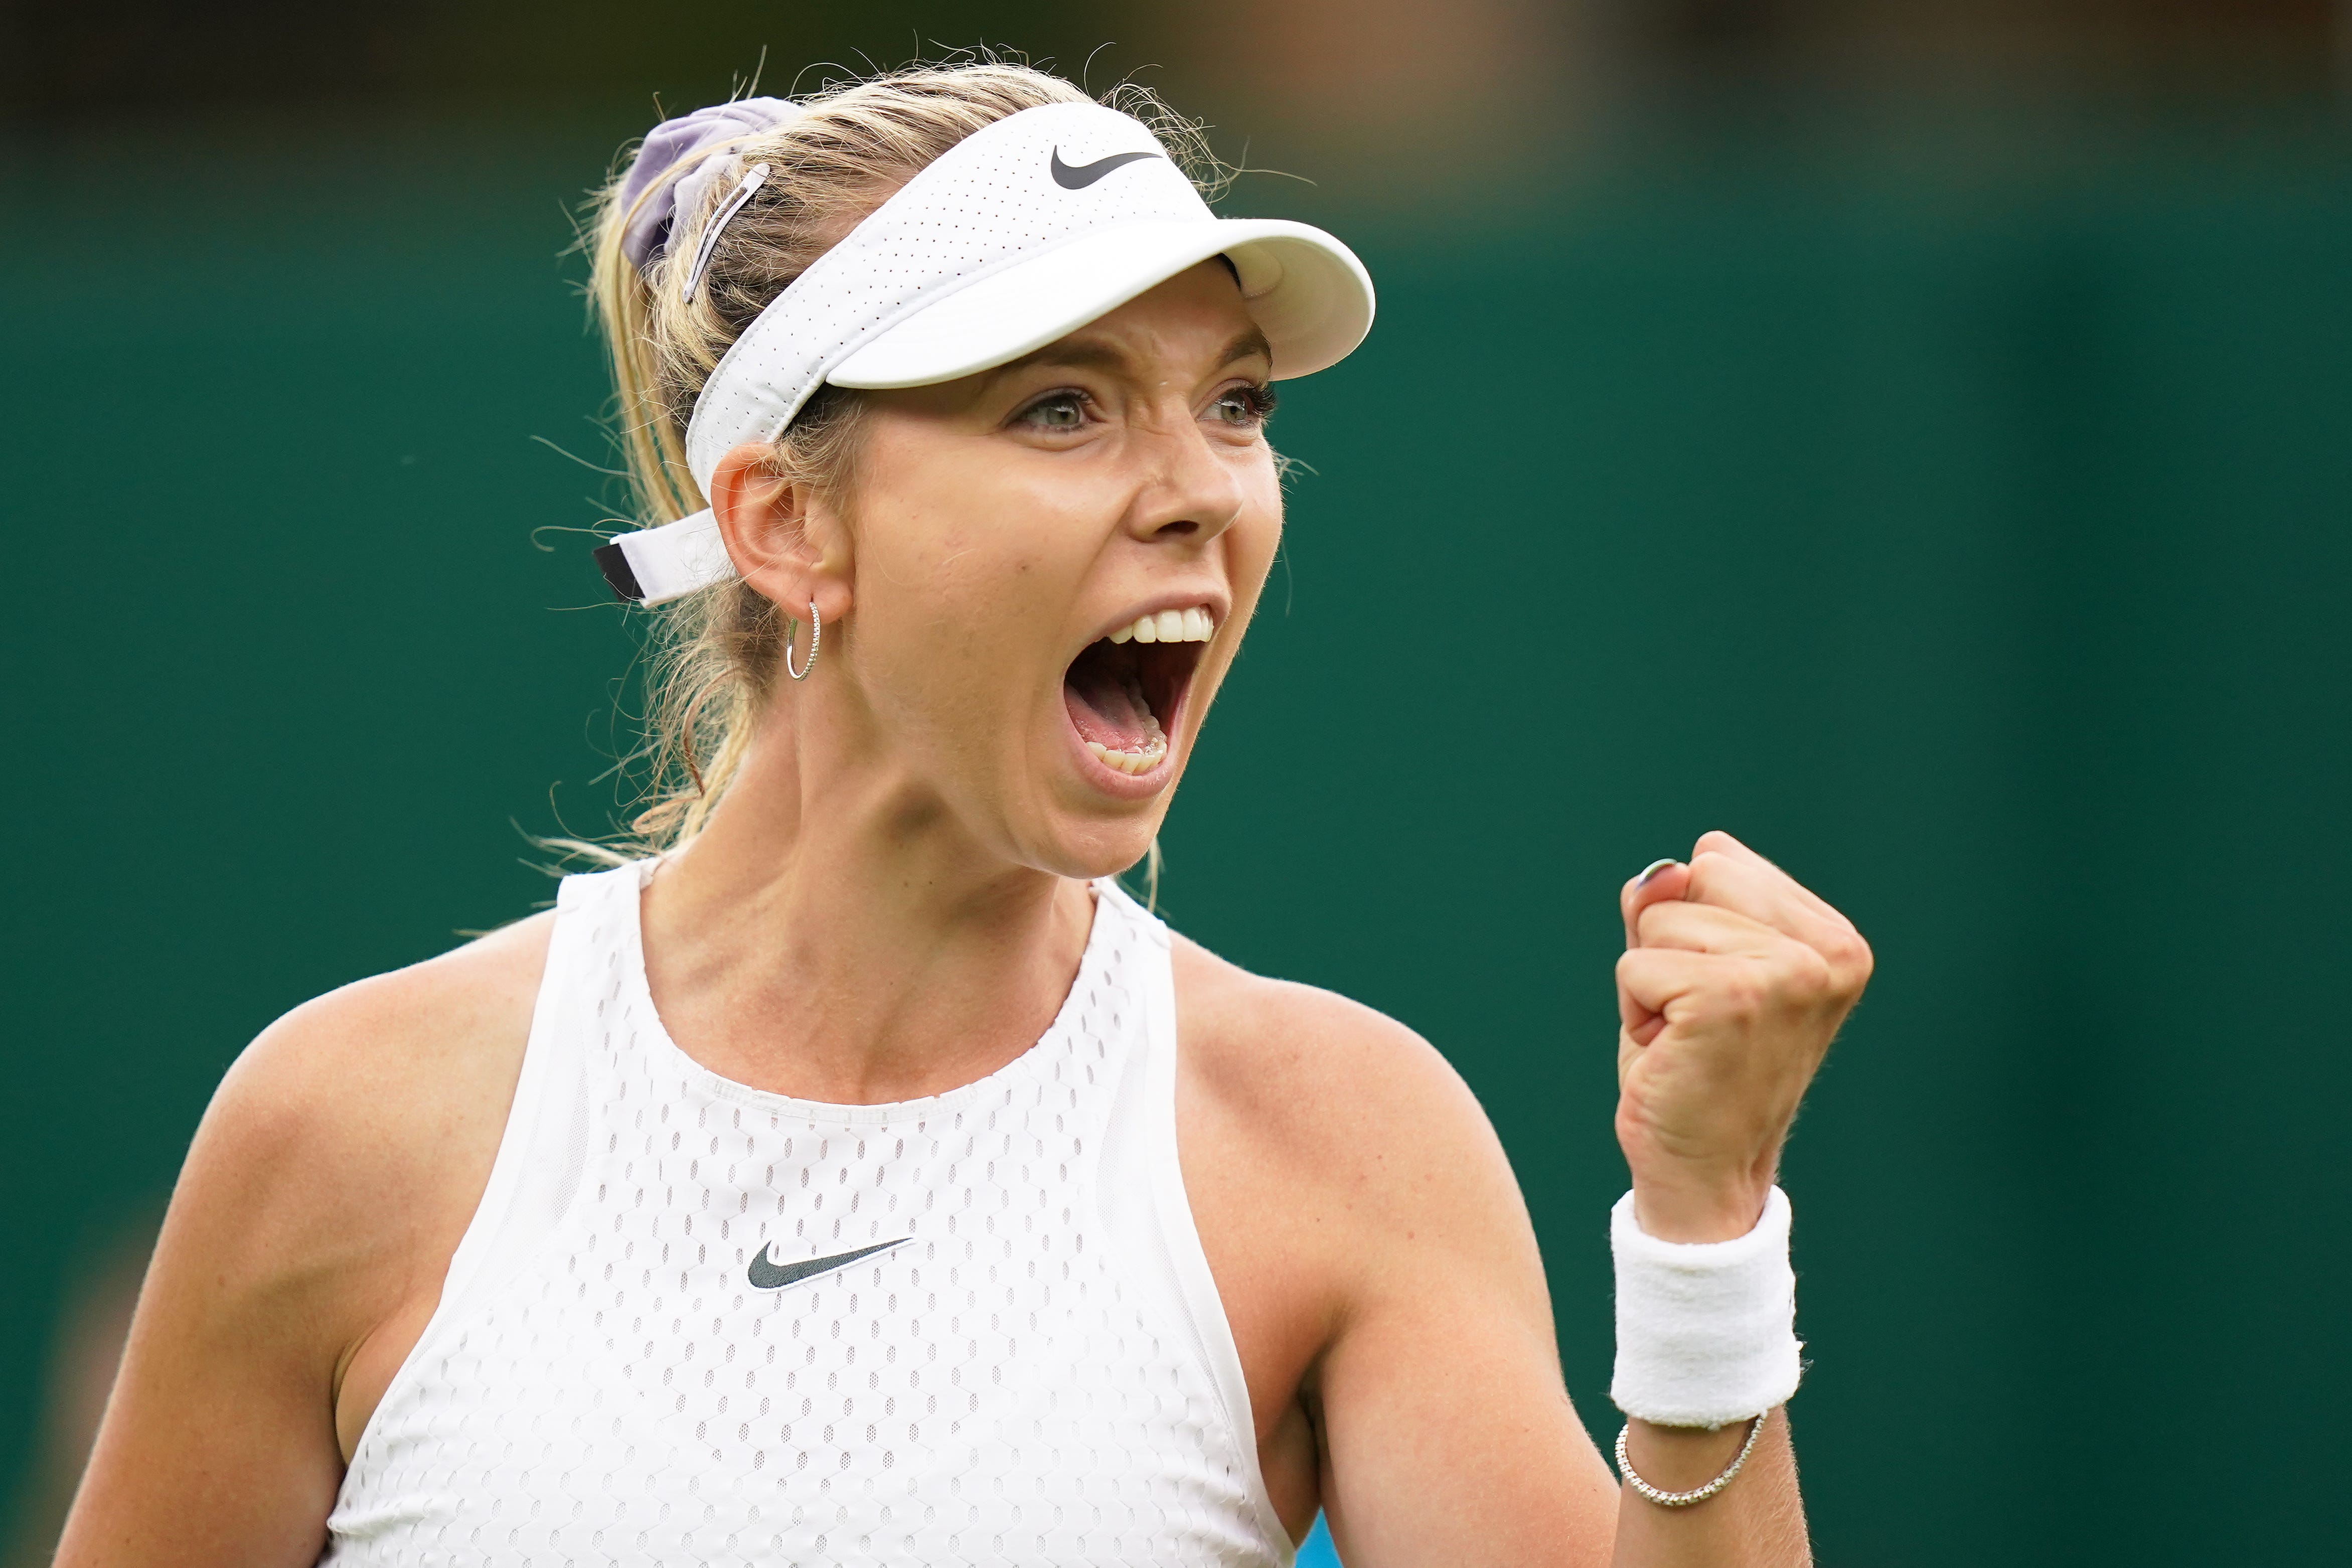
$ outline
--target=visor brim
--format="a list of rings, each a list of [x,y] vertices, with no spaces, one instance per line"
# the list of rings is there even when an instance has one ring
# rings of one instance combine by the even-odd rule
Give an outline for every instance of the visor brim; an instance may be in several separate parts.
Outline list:
[[[1374,298],[1369,274],[1344,243],[1311,226],[1284,219],[1138,220],[1097,230],[990,273],[913,311],[835,367],[824,379],[846,388],[885,389],[935,384],[996,367],[1056,341],[1200,262],[1223,254],[1233,260],[1251,317],[1269,340],[1276,380],[1304,375],[1336,363],[1360,343],[1373,321]]]

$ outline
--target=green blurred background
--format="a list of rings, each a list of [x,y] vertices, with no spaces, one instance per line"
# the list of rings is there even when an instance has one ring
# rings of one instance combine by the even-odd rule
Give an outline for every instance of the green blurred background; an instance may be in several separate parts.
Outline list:
[[[39,1561],[138,1252],[217,1076],[254,1031],[306,995],[431,953],[551,896],[522,835],[611,826],[616,700],[634,646],[573,532],[605,519],[607,447],[567,214],[625,139],[765,68],[765,91],[975,42],[1021,47],[1101,87],[1133,72],[1211,121],[1244,178],[1225,210],[1313,217],[1358,246],[1382,288],[1381,325],[1346,366],[1288,389],[1276,438],[1302,461],[1284,563],[1171,824],[1165,906],[1180,927],[1244,964],[1363,997],[1433,1037],[1481,1093],[1517,1163],[1546,1247],[1570,1387],[1599,1436],[1612,1434],[1604,1211],[1624,1183],[1610,1131],[1616,882],[1713,826],[1736,830],[1854,915],[1880,952],[1879,977],[1822,1078],[1788,1159],[1811,1375],[1794,1409],[1822,1561],[1917,1565],[2342,1561],[2347,1215],[2343,791],[2352,385],[2352,13],[2315,0],[1934,0],[1271,1],[1248,8],[1114,4],[575,5],[17,4],[0,11],[0,455],[6,461],[5,805],[14,837],[0,1144],[0,1488],[26,1563]]]

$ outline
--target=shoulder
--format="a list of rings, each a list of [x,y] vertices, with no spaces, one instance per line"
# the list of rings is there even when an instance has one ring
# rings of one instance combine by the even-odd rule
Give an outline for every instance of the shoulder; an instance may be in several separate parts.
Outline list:
[[[158,1271],[183,1249],[202,1256],[221,1294],[210,1308],[231,1317],[293,1315],[316,1335],[310,1349],[336,1357],[421,1285],[437,1289],[439,1275],[486,1183],[517,1080],[553,917],[541,914],[412,967],[362,980],[300,1005],[262,1032],[226,1073],[198,1130],[166,1223]]]
[[[1515,1178],[1487,1118],[1469,1087],[1436,1048],[1412,1029],[1368,1006],[1318,987],[1257,976],[1180,937],[1174,942],[1183,1080],[1195,1106],[1192,1122],[1218,1137],[1221,1154],[1260,1196],[1271,1189],[1318,1236],[1294,1236],[1296,1245],[1334,1245],[1346,1257],[1375,1264],[1392,1240],[1418,1243],[1435,1227],[1516,1252],[1531,1236]]]
[[[447,1261],[485,1184],[517,1075],[551,920],[541,916],[407,970],[361,982],[300,1006],[263,1032],[226,1075],[192,1144],[142,1289],[65,1550],[73,1561],[117,1560],[129,1541],[142,1561],[311,1560],[361,1424],[437,1296]]]
[[[423,1155],[482,1118],[482,1091],[503,1087],[510,1096],[552,927],[552,914],[542,914],[490,933],[452,952],[404,969],[364,979],[303,1004],[272,1024],[238,1057],[216,1093],[199,1137],[227,1144],[264,1163],[295,1155],[337,1154],[363,1163]]]
[[[1360,1003],[1316,986],[1258,976],[1179,936],[1173,946],[1187,1068],[1199,1084],[1240,1112],[1279,1129],[1305,1152],[1318,1159],[1368,1144],[1441,1145],[1492,1140],[1485,1114],[1466,1084],[1435,1047],[1408,1026]]]
[[[1470,1089],[1433,1047],[1401,1023],[1329,991],[1255,976],[1180,939],[1175,955],[1179,1018],[1178,1146],[1186,1190],[1250,1386],[1270,1487],[1289,1477],[1288,1496],[1303,1520],[1317,1497],[1357,1547],[1406,1560],[1444,1553],[1445,1521],[1501,1499],[1542,1526],[1516,1531],[1528,1543],[1548,1532],[1547,1547],[1606,1528],[1614,1491],[1561,1389],[1548,1289],[1526,1206],[1497,1138]]]

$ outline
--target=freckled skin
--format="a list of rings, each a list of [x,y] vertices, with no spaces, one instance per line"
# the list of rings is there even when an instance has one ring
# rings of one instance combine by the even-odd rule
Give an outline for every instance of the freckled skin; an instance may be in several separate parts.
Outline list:
[[[1252,401],[1272,367],[1228,271],[1203,263],[1013,367],[940,386],[877,395],[852,492],[827,498],[774,480],[751,447],[722,461],[709,496],[745,581],[793,613],[814,600],[826,631],[810,679],[775,681],[740,775],[700,837],[663,860],[644,898],[647,982],[670,1036],[709,1068],[764,1089],[842,1103],[909,1100],[970,1082],[1010,1062],[1048,1026],[1073,978],[1091,914],[1087,879],[1131,866],[1152,842],[1262,590],[1282,528],[1279,479]],[[1177,1125],[1185,1186],[1243,1361],[1268,1491],[1296,1535],[1324,1508],[1352,1568],[1437,1563],[1786,1568],[1810,1561],[1785,1421],[1776,1416],[1737,1484],[1702,1507],[1669,1513],[1621,1492],[1561,1390],[1543,1270],[1517,1186],[1478,1104],[1434,1049],[1399,1024],[1331,994],[1251,974],[1179,938]],[[449,1258],[481,1195],[514,1087],[549,936],[542,914],[431,961],[311,1001],[264,1032],[227,1075],[191,1149],[134,1324],[122,1373],[58,1560],[62,1564],[304,1565],[315,1560],[346,1457],[433,1310]],[[1753,1224],[1801,1093],[1869,973],[1869,951],[1843,917],[1733,838],[1706,835],[1688,862],[1624,890],[1617,1129],[1644,1226],[1669,1239],[1716,1240]],[[1215,618],[1161,766],[1127,777],[1087,755],[1071,724],[1063,677],[1084,648],[1146,611],[1200,605]],[[1743,1436],[1634,1426],[1635,1466],[1661,1487],[1689,1488],[1715,1474]]]

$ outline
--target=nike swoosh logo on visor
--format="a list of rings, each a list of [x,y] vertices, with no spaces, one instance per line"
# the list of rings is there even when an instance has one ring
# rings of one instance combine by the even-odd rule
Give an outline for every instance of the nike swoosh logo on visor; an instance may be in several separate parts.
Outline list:
[[[1146,152],[1133,152],[1108,156],[1092,163],[1075,166],[1064,163],[1056,147],[1053,153],[1051,163],[1052,174],[1056,183],[1066,189],[1079,190],[1092,184],[1120,166],[1132,163],[1160,157],[1160,153]]]
[[[769,1254],[773,1243],[767,1244],[751,1261],[747,1273],[750,1284],[755,1289],[765,1290],[779,1289],[841,1268],[860,1259],[894,1248],[912,1239],[908,1237],[841,1254],[782,1266],[771,1260]]]

